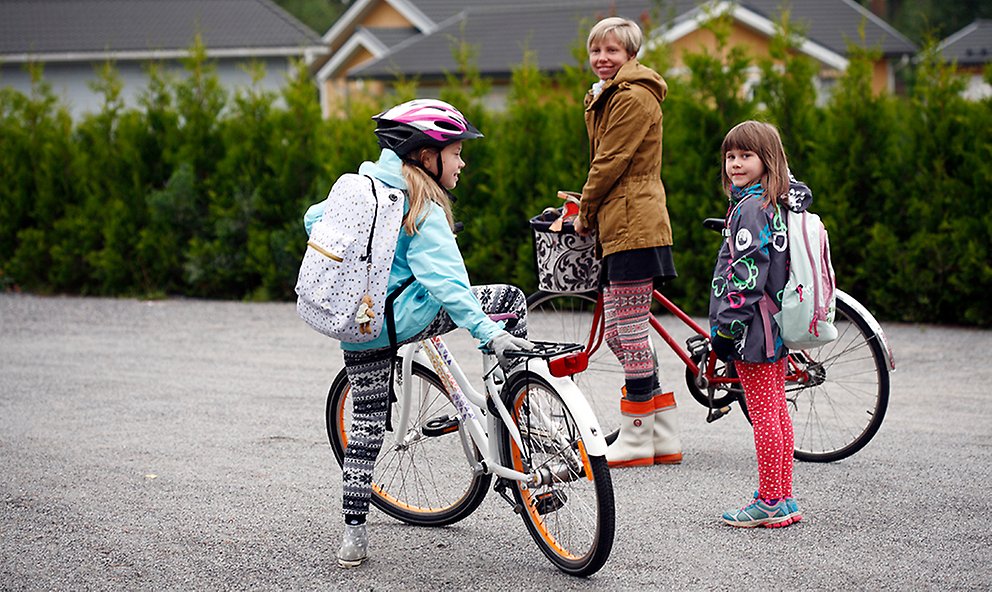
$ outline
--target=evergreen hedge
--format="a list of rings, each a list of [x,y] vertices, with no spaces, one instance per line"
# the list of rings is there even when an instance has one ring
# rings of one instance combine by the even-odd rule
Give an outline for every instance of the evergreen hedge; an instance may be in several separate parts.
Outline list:
[[[370,117],[389,104],[415,97],[415,84],[407,81],[386,99],[351,99],[345,117],[323,120],[311,78],[300,64],[279,94],[253,89],[231,94],[221,86],[202,45],[196,44],[183,77],[171,77],[150,65],[150,82],[136,108],[122,104],[120,78],[110,64],[93,87],[105,97],[101,111],[74,122],[35,67],[31,94],[0,90],[0,288],[35,292],[156,297],[169,295],[258,300],[290,300],[304,244],[301,216],[309,205],[323,198],[336,177],[377,154]],[[970,102],[960,99],[961,82],[932,50],[918,66],[908,96],[870,93],[872,52],[851,48],[850,64],[824,105],[817,104],[813,62],[794,51],[795,34],[784,20],[768,60],[752,60],[743,49],[727,46],[729,23],[718,18],[709,25],[718,38],[720,51],[691,53],[684,60],[695,75],[672,75],[665,104],[664,180],[675,233],[675,256],[680,275],[667,292],[693,314],[704,314],[718,236],[701,228],[701,218],[724,215],[727,199],[721,194],[719,144],[728,129],[745,118],[759,118],[779,125],[794,173],[814,189],[814,207],[828,225],[839,284],[885,320],[990,326],[980,306],[992,286],[992,101]],[[528,58],[515,70],[507,110],[493,113],[480,106],[488,85],[473,68],[472,48],[464,43],[456,47],[462,68],[450,76],[441,96],[461,107],[487,138],[466,144],[464,156],[469,165],[457,190],[456,215],[466,226],[459,238],[473,282],[512,282],[531,292],[535,287],[532,239],[527,219],[557,201],[557,189],[581,189],[589,161],[581,100],[592,79],[586,67],[571,67],[554,76],[543,75]],[[668,71],[667,49],[659,46],[641,59],[659,71]],[[744,94],[741,82],[757,67],[762,82]],[[585,61],[581,44],[576,48],[577,64]]]

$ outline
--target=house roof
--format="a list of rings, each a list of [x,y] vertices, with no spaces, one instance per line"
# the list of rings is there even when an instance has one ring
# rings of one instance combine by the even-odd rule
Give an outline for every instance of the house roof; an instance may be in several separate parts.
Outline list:
[[[301,55],[326,51],[317,34],[269,0],[0,0],[0,62],[43,61],[77,61],[109,59],[157,59],[186,55],[199,32],[210,57],[260,57]]]
[[[476,58],[479,69],[488,74],[508,73],[522,61],[525,48],[536,52],[538,67],[543,70],[555,70],[575,61],[571,50],[593,20],[614,13],[638,20],[647,15],[655,23],[665,23],[654,34],[661,35],[678,29],[679,37],[698,27],[701,1],[679,0],[667,3],[663,13],[656,15],[655,3],[648,0],[556,0],[524,3],[520,0],[505,0],[499,3],[476,0],[386,0],[391,4],[415,4],[420,13],[433,21],[426,34],[415,35],[393,46],[388,51],[348,72],[349,78],[389,78],[400,72],[415,73],[425,77],[440,76],[457,68],[452,52],[452,39],[465,39],[478,50]],[[857,33],[863,21],[866,47],[878,47],[887,56],[907,55],[916,52],[914,44],[884,21],[851,0],[793,0],[791,4],[792,22],[805,27],[809,52],[829,64],[843,65],[848,43],[862,44]],[[720,10],[735,10],[735,16],[750,15],[748,24],[773,31],[782,0],[742,0],[738,3],[714,2]]]
[[[945,39],[938,48],[945,59],[949,61],[954,61],[961,65],[982,65],[992,61],[992,20],[984,19],[979,19]]]

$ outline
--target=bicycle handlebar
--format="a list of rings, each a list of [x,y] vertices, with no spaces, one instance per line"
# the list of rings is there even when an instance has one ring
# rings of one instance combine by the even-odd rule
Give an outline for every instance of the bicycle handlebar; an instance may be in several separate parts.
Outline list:
[[[724,230],[725,224],[725,220],[721,218],[705,218],[702,223],[705,229],[721,232]]]

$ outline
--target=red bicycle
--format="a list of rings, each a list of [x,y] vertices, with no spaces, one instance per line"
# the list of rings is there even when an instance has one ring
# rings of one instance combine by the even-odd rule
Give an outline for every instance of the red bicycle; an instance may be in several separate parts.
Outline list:
[[[837,290],[835,325],[839,331],[837,340],[817,349],[794,351],[789,354],[786,382],[786,395],[795,430],[795,459],[813,462],[831,462],[845,458],[862,449],[876,434],[884,418],[889,396],[889,373],[895,370],[894,358],[881,326],[866,308],[845,292]],[[622,367],[603,341],[602,294],[593,290],[582,292],[537,291],[528,298],[529,334],[535,338],[559,342],[584,343],[589,362],[588,370],[574,376],[582,392],[589,398],[604,429],[619,424],[618,408],[619,392],[624,376]],[[710,351],[708,332],[664,295],[656,290],[652,296],[661,309],[650,317],[651,327],[684,365],[686,384],[693,398],[708,409],[707,421],[714,421],[730,411],[732,404],[737,403],[749,420],[742,389],[732,367],[718,361]],[[658,319],[665,311],[681,323],[670,332]],[[708,227],[724,224],[722,220],[714,219],[703,222]]]

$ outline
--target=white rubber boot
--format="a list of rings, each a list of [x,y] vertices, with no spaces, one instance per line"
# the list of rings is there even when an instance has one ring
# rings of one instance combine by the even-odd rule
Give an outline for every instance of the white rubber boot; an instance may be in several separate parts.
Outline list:
[[[654,409],[654,417],[652,437],[654,452],[653,464],[679,464],[682,460],[682,449],[678,430],[676,401],[672,392],[655,395],[652,400]]]
[[[655,412],[653,398],[643,402],[633,402],[623,397],[620,402],[621,414],[621,423],[620,432],[616,440],[608,447],[606,455],[610,468],[617,468],[643,466],[649,466],[654,464],[655,451],[652,436],[654,425]]]

